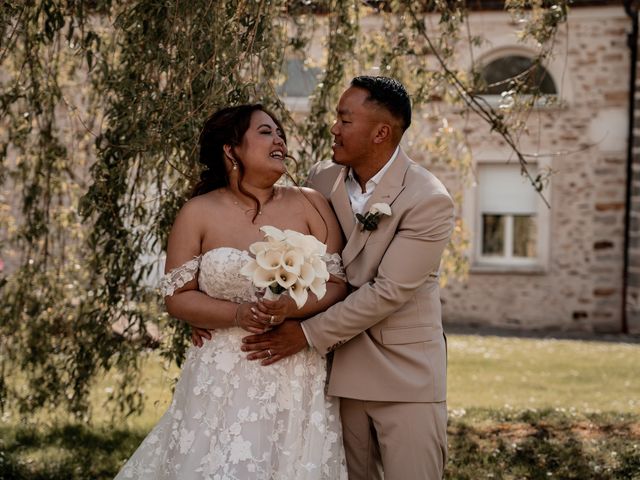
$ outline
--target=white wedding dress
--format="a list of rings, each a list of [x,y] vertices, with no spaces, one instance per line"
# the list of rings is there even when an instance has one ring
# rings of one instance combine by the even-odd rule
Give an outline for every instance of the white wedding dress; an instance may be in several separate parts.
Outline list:
[[[217,329],[201,348],[191,347],[188,351],[170,407],[122,469],[116,479],[141,479],[290,480],[319,479],[334,480],[347,478],[340,424],[338,398],[325,396],[326,362],[314,349],[306,349],[271,366],[262,366],[256,361],[249,361],[241,350],[241,339],[249,333],[239,328]],[[164,295],[171,294],[197,275],[200,290],[213,297],[236,302],[256,301],[252,283],[238,272],[250,258],[248,252],[223,246],[209,251],[167,274],[160,285]],[[327,263],[330,273],[341,273],[339,256],[333,255]]]

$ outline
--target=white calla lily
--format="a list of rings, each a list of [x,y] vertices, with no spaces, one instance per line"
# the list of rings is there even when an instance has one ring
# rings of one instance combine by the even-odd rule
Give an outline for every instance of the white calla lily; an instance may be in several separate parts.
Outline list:
[[[330,276],[327,266],[323,257],[326,253],[327,246],[311,235],[307,235],[291,230],[284,231],[272,226],[264,226],[259,229],[265,233],[265,241],[255,242],[248,249],[255,257],[240,269],[241,274],[251,279],[255,287],[265,289],[265,298],[278,298],[280,292],[287,291],[295,302],[298,308],[302,308],[307,301],[310,289],[320,300],[326,293],[326,283]],[[380,208],[376,211],[390,216],[390,207],[386,204],[376,204],[372,207]]]
[[[325,281],[329,280],[329,273],[327,269],[326,263],[319,257],[314,257],[312,265],[314,270],[317,277]]]
[[[257,267],[254,272],[252,280],[254,285],[259,288],[266,288],[273,284],[277,281],[276,275],[278,271],[272,270],[267,270],[260,267]]]
[[[372,215],[373,214],[379,213],[384,215],[391,216],[392,212],[391,211],[391,207],[386,203],[376,203],[371,206],[371,207],[369,211]]]
[[[293,273],[296,275],[300,275],[301,268],[304,263],[304,255],[302,251],[296,248],[286,251],[282,256],[281,264],[283,268],[289,272]]]
[[[306,287],[299,282],[295,282],[288,290],[289,294],[296,304],[299,309],[303,307],[306,302],[308,298],[308,292]]]
[[[316,272],[311,263],[306,262],[302,265],[298,280],[302,285],[309,286],[317,277]]]
[[[326,293],[326,282],[322,278],[316,277],[313,281],[309,286],[309,288],[316,296],[318,300],[322,299]]]
[[[271,242],[255,242],[249,246],[249,251],[254,255],[256,255],[262,252],[272,249],[274,244]]]
[[[266,225],[262,227],[261,226],[260,230],[265,233],[267,240],[271,241],[275,241],[277,242],[285,240],[285,233],[281,230],[272,226]]]
[[[291,272],[289,272],[283,268],[280,268],[276,274],[276,280],[279,285],[286,289],[290,288],[294,284],[297,282],[298,276]]]
[[[319,241],[314,237],[310,235],[306,235],[290,230],[285,230],[288,244],[289,243],[293,246],[302,250],[305,256],[316,255],[323,255],[326,251],[326,245]]]
[[[252,260],[246,263],[240,270],[240,274],[248,278],[253,278],[254,273],[258,266],[255,260],[252,259]]]
[[[256,261],[259,266],[264,269],[269,270],[276,270],[280,268],[282,263],[282,253],[278,250],[265,250],[260,252],[256,256]]]

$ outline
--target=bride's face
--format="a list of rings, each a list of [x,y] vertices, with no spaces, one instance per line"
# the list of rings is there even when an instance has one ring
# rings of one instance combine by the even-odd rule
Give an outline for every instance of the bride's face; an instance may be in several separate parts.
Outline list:
[[[286,170],[284,162],[287,152],[287,148],[282,131],[275,122],[267,113],[258,110],[253,112],[249,128],[246,132],[240,145],[233,150],[243,164],[245,171],[244,180],[263,183],[275,183]]]

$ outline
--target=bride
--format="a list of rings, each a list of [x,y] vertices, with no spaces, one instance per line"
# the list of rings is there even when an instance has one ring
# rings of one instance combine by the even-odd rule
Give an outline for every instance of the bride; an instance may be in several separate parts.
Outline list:
[[[169,238],[165,274],[161,286],[168,312],[197,329],[215,330],[201,346],[189,349],[170,407],[118,474],[117,479],[280,479],[347,479],[340,425],[338,399],[325,396],[326,362],[310,347],[267,367],[247,360],[241,350],[242,338],[247,332],[261,333],[282,323],[284,318],[265,314],[258,310],[254,287],[239,271],[250,258],[249,245],[264,238],[260,227],[267,225],[313,235],[327,245],[330,278],[325,296],[319,301],[313,294],[299,311],[288,306],[282,311],[295,311],[294,317],[303,318],[325,309],[345,296],[347,292],[338,252],[343,247],[340,229],[330,207],[324,198],[313,190],[274,185],[285,171],[286,138],[279,122],[259,104],[224,108],[212,115],[205,123],[200,136],[200,161],[205,167],[193,196],[178,213]],[[271,351],[262,352],[263,359],[271,359]],[[279,302],[294,302],[284,295]]]

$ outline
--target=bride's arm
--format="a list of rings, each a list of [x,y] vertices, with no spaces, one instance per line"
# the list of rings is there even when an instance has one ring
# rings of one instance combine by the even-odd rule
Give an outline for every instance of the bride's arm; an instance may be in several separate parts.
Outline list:
[[[240,326],[246,330],[256,333],[264,332],[264,324],[259,328],[255,327],[256,323],[251,312],[252,305],[248,303],[239,304],[213,298],[198,290],[197,275],[197,270],[192,274],[193,278],[188,281],[165,296],[165,303],[169,314],[195,327],[207,329],[224,328],[235,326]],[[196,197],[185,204],[178,214],[171,230],[168,243],[165,270],[165,274],[169,274],[176,269],[182,268],[190,261],[201,256],[201,244],[204,233],[203,226],[200,219],[205,218],[203,210],[208,206],[201,199]]]
[[[344,280],[332,274],[326,285],[326,292],[322,299],[318,300],[316,296],[311,292],[306,303],[302,308],[298,309],[295,303],[288,295],[282,295],[278,301],[271,301],[262,300],[258,305],[260,312],[258,320],[268,322],[271,314],[276,315],[280,322],[287,318],[303,319],[325,310],[339,301],[345,298],[348,292],[348,287]],[[302,188],[300,194],[306,196],[304,200],[308,226],[312,235],[327,245],[327,254],[341,252],[343,245],[342,233],[334,213],[326,199],[317,191],[307,188]]]

